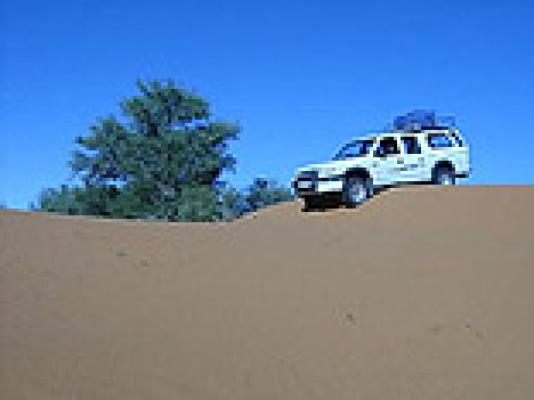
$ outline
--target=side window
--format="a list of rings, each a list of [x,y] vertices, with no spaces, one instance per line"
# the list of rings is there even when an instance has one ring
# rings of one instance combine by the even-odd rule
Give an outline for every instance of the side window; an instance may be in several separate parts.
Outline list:
[[[406,136],[401,138],[402,143],[405,154],[421,154],[421,148],[418,140],[417,137],[413,136]]]
[[[463,141],[462,140],[457,133],[453,131],[451,133],[459,147],[464,147]]]
[[[448,135],[440,133],[441,134],[429,134],[428,137],[428,146],[434,149],[439,148],[444,148],[453,147],[453,143],[452,139]]]
[[[391,155],[400,154],[400,152],[397,144],[397,140],[393,137],[386,137],[381,139],[379,146],[375,151],[375,156],[382,157],[386,157]]]

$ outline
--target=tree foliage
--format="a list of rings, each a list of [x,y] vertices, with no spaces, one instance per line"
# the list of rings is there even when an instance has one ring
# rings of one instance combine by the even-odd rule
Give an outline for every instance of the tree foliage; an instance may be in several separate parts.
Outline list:
[[[268,178],[260,177],[254,179],[252,183],[248,188],[245,194],[245,198],[247,206],[247,211],[254,211],[278,203],[292,200],[292,195],[289,189],[278,185],[276,181],[267,179]]]
[[[244,213],[286,198],[284,193],[271,182],[255,181],[246,195],[232,189],[227,191],[220,179],[222,172],[234,169],[235,159],[228,151],[229,141],[237,138],[240,129],[237,124],[214,120],[208,103],[202,98],[191,92],[177,86],[171,81],[158,81],[144,82],[138,81],[137,86],[139,93],[120,103],[121,118],[112,115],[102,119],[89,128],[89,135],[76,137],[77,148],[69,164],[79,182],[76,186],[63,185],[58,189],[46,189],[40,195],[37,208],[48,211],[122,218],[164,219],[171,221],[208,221],[236,218]]]
[[[239,217],[247,213],[256,211],[262,208],[270,206],[279,203],[293,200],[293,195],[289,189],[279,185],[276,181],[261,177],[257,177],[253,181],[244,191],[239,191],[235,188],[231,188],[225,191],[223,198],[224,210],[225,212],[223,217],[226,219],[231,219]]]
[[[73,214],[87,214],[113,217],[203,221],[213,220],[219,217],[217,206],[218,200],[219,179],[222,173],[233,168],[236,159],[227,152],[229,140],[237,138],[239,128],[236,124],[213,120],[209,105],[205,100],[191,92],[176,86],[172,81],[163,82],[153,81],[146,83],[140,81],[136,84],[140,94],[130,97],[121,103],[122,119],[110,115],[90,127],[89,135],[76,138],[77,148],[69,165],[81,183],[79,187],[65,187],[44,191],[40,198],[40,207],[45,210],[65,212]]]

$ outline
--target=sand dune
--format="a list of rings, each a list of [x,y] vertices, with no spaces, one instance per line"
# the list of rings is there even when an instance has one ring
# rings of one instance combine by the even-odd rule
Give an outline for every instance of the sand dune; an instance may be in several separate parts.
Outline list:
[[[447,188],[417,187],[387,191],[359,209],[302,214],[297,203],[276,206],[234,223],[202,224],[120,221],[8,211],[0,212],[0,399],[229,399],[448,399],[533,399],[534,391],[534,186],[464,186]]]

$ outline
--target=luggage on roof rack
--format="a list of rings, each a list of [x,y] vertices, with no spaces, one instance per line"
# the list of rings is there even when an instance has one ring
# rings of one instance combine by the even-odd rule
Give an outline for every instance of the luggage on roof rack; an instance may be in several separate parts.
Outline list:
[[[449,129],[455,127],[455,121],[454,117],[440,117],[436,116],[435,112],[431,110],[414,110],[406,114],[399,116],[394,119],[393,126],[395,130],[402,131],[418,131],[432,129]]]

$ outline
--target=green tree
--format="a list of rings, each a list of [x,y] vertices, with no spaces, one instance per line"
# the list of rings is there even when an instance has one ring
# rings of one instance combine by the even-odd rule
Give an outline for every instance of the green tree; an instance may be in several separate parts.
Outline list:
[[[225,188],[221,196],[222,215],[222,219],[227,221],[235,219],[240,217],[248,211],[248,207],[245,196],[242,192],[237,189],[233,187]]]
[[[240,217],[247,213],[282,202],[294,200],[290,189],[281,186],[274,180],[260,177],[254,179],[248,187],[241,191],[233,187],[226,188],[222,195],[222,212],[224,220],[232,220]]]
[[[221,218],[220,198],[222,183],[219,179],[223,171],[234,169],[235,159],[228,152],[228,141],[237,138],[240,129],[236,124],[213,120],[209,105],[205,100],[193,93],[178,87],[171,81],[152,81],[148,83],[137,81],[138,94],[120,103],[123,118],[119,119],[114,116],[104,118],[91,127],[88,136],[75,138],[79,149],[74,152],[70,166],[81,184],[75,187],[63,186],[59,189],[48,189],[41,193],[38,207],[43,210],[63,212],[71,214],[86,214],[113,217],[162,219],[174,221],[209,221]]]
[[[255,211],[262,208],[282,202],[291,201],[293,197],[289,189],[278,185],[276,181],[261,177],[259,177],[254,179],[251,185],[250,185],[245,193],[246,211],[248,212]]]

